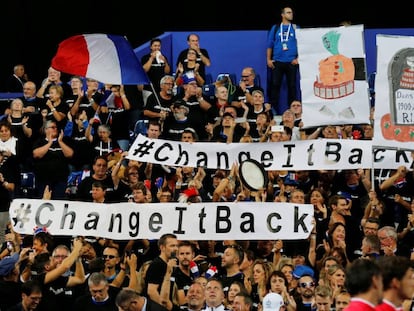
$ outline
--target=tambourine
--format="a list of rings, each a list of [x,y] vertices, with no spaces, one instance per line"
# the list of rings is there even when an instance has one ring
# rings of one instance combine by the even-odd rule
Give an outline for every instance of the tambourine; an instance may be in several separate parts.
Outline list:
[[[257,191],[266,187],[268,183],[268,176],[266,171],[261,163],[253,159],[249,159],[242,162],[239,166],[239,175],[242,182],[244,186],[251,191]]]

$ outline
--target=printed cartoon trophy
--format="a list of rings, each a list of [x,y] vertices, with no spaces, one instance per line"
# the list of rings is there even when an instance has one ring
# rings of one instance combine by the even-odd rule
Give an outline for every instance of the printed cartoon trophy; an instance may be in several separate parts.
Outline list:
[[[401,142],[414,142],[414,48],[405,48],[400,50],[393,56],[392,60],[388,65],[388,78],[390,93],[390,113],[384,114],[381,118],[381,131],[384,139],[391,140],[395,140]]]
[[[330,31],[322,37],[324,47],[333,55],[324,59],[319,62],[319,77],[314,83],[314,92],[315,96],[325,99],[335,99],[347,96],[354,93],[354,86],[355,68],[352,59],[340,54],[338,50],[338,45],[340,34],[335,31]]]

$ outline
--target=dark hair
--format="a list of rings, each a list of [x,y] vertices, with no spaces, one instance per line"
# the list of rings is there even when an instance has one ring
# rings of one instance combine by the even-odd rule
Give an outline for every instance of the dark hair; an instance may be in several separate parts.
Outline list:
[[[381,276],[381,270],[379,266],[375,261],[367,259],[362,258],[358,258],[353,261],[349,266],[346,271],[345,286],[351,296],[354,296],[361,293],[365,293],[369,290],[372,285],[372,279],[377,276]]]
[[[175,234],[167,233],[165,234],[164,234],[160,237],[158,241],[158,245],[159,247],[161,246],[165,246],[167,241],[167,239],[171,238],[176,239],[177,239],[177,236]]]
[[[330,253],[328,254],[332,255],[335,251],[336,252],[338,253],[340,257],[340,261],[339,263],[344,266],[347,266],[347,259],[345,251],[342,247],[336,246],[334,247],[332,247]],[[334,255],[333,257],[335,257]]]
[[[240,292],[235,295],[236,296],[238,296],[243,297],[244,301],[245,304],[251,306],[253,305],[253,301],[251,296],[247,291],[241,290]],[[232,284],[235,283],[234,281]],[[238,282],[239,283],[241,284],[242,283]],[[243,286],[244,288],[244,285]]]
[[[387,290],[391,288],[393,279],[402,280],[409,269],[414,267],[409,258],[401,256],[381,256],[377,261],[382,273],[383,279],[383,291]]]
[[[270,293],[271,285],[271,278],[274,277],[279,277],[283,279],[285,286],[288,292],[289,288],[289,283],[284,273],[280,270],[275,270],[273,271],[272,271],[267,280],[266,284],[266,288]]]
[[[308,193],[306,197],[306,202],[309,202],[310,204],[310,201],[312,193],[316,192],[316,191],[320,193],[323,198],[325,203],[328,201],[328,197],[326,192],[323,188],[317,187],[315,188],[314,188],[310,191]]]
[[[154,38],[150,40],[150,47],[154,42],[158,42],[161,43],[161,39],[159,38]]]
[[[46,253],[41,253],[37,255],[34,257],[34,261],[31,267],[32,274],[34,272],[35,275],[39,275],[43,273],[45,270],[45,265],[49,263],[50,261],[50,253]]]
[[[92,184],[92,188],[100,188],[105,191],[107,188],[107,187],[103,182],[99,181],[94,181]]]
[[[342,199],[343,199],[347,201],[346,197],[345,197],[341,195],[335,194],[336,195],[332,195],[329,199],[329,203],[328,201],[329,207],[330,209],[331,205],[337,205],[339,200]]]
[[[336,229],[336,228],[340,226],[344,227],[345,230],[346,228],[346,227],[344,223],[340,222],[337,222],[333,223],[333,224],[329,226],[328,234],[329,238],[331,238],[333,233]]]
[[[367,217],[366,224],[367,222],[371,223],[374,223],[380,225],[380,221],[379,218],[373,217],[369,217],[368,219]]]
[[[37,233],[33,236],[33,240],[38,240],[41,244],[42,245],[47,244],[47,248],[48,252],[52,252],[54,248],[54,243],[53,238],[51,234],[47,232],[42,231]]]
[[[234,249],[236,255],[239,259],[238,265],[239,263],[239,265],[243,262],[244,258],[244,251],[242,247],[240,245],[236,244],[232,244],[225,247],[227,248],[225,249],[230,248]]]
[[[192,252],[195,252],[195,247],[193,243],[187,240],[182,240],[178,243],[178,247],[187,246],[191,247]]]
[[[145,182],[140,181],[135,184],[131,186],[131,189],[132,191],[137,190],[141,190],[145,196],[147,193],[147,189],[144,183]]]
[[[29,296],[33,293],[42,293],[42,287],[38,280],[29,280],[21,284],[21,293],[25,294],[25,295]]]
[[[197,37],[198,40],[199,38],[199,36],[198,35],[194,33],[190,33],[187,37],[187,41],[191,40],[190,39],[190,35],[191,36],[193,35]]]
[[[161,131],[161,124],[156,120],[152,120],[148,122],[148,127],[147,127],[148,129],[150,125],[152,125],[157,126]]]
[[[291,137],[293,132],[291,128],[287,126],[284,126],[284,130],[285,134]]]
[[[101,156],[97,156],[94,158],[93,165],[95,165],[98,160],[101,159],[105,161],[107,164],[108,162],[108,160],[106,156],[104,155],[99,155]]]

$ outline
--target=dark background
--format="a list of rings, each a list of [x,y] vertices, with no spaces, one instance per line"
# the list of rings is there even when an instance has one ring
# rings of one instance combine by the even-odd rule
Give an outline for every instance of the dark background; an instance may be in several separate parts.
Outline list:
[[[364,24],[365,28],[414,28],[414,19],[412,11],[401,2],[391,2],[387,4],[371,1],[332,2],[303,0],[291,1],[254,0],[247,3],[239,1],[187,1],[151,0],[147,1],[123,0],[112,1],[84,0],[55,1],[29,0],[7,0],[1,2],[0,29],[2,48],[0,67],[0,83],[11,73],[14,64],[23,63],[30,78],[38,84],[46,76],[47,70],[60,42],[73,35],[85,33],[107,33],[125,35],[134,48],[165,32],[172,31],[185,31],[192,32],[210,30],[224,31],[233,30],[267,30],[275,23],[280,23],[280,9],[285,3],[294,9],[294,22],[303,27],[317,27],[336,26],[345,19],[355,24]],[[265,51],[257,51],[265,57]]]

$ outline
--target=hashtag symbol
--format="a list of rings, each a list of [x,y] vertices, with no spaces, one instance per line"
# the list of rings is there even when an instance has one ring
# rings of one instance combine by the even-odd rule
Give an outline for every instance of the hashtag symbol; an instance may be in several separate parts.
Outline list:
[[[151,150],[153,148],[154,142],[149,143],[149,141],[147,140],[143,142],[138,144],[138,148],[135,149],[133,154],[134,156],[137,155],[141,157],[150,153],[149,150]]]
[[[30,220],[28,216],[31,212],[31,206],[29,203],[26,207],[24,204],[21,204],[19,208],[16,211],[16,216],[17,217],[13,218],[14,224],[14,226],[17,226],[18,223],[20,223],[20,228],[23,228],[25,223],[29,222],[29,220]]]

